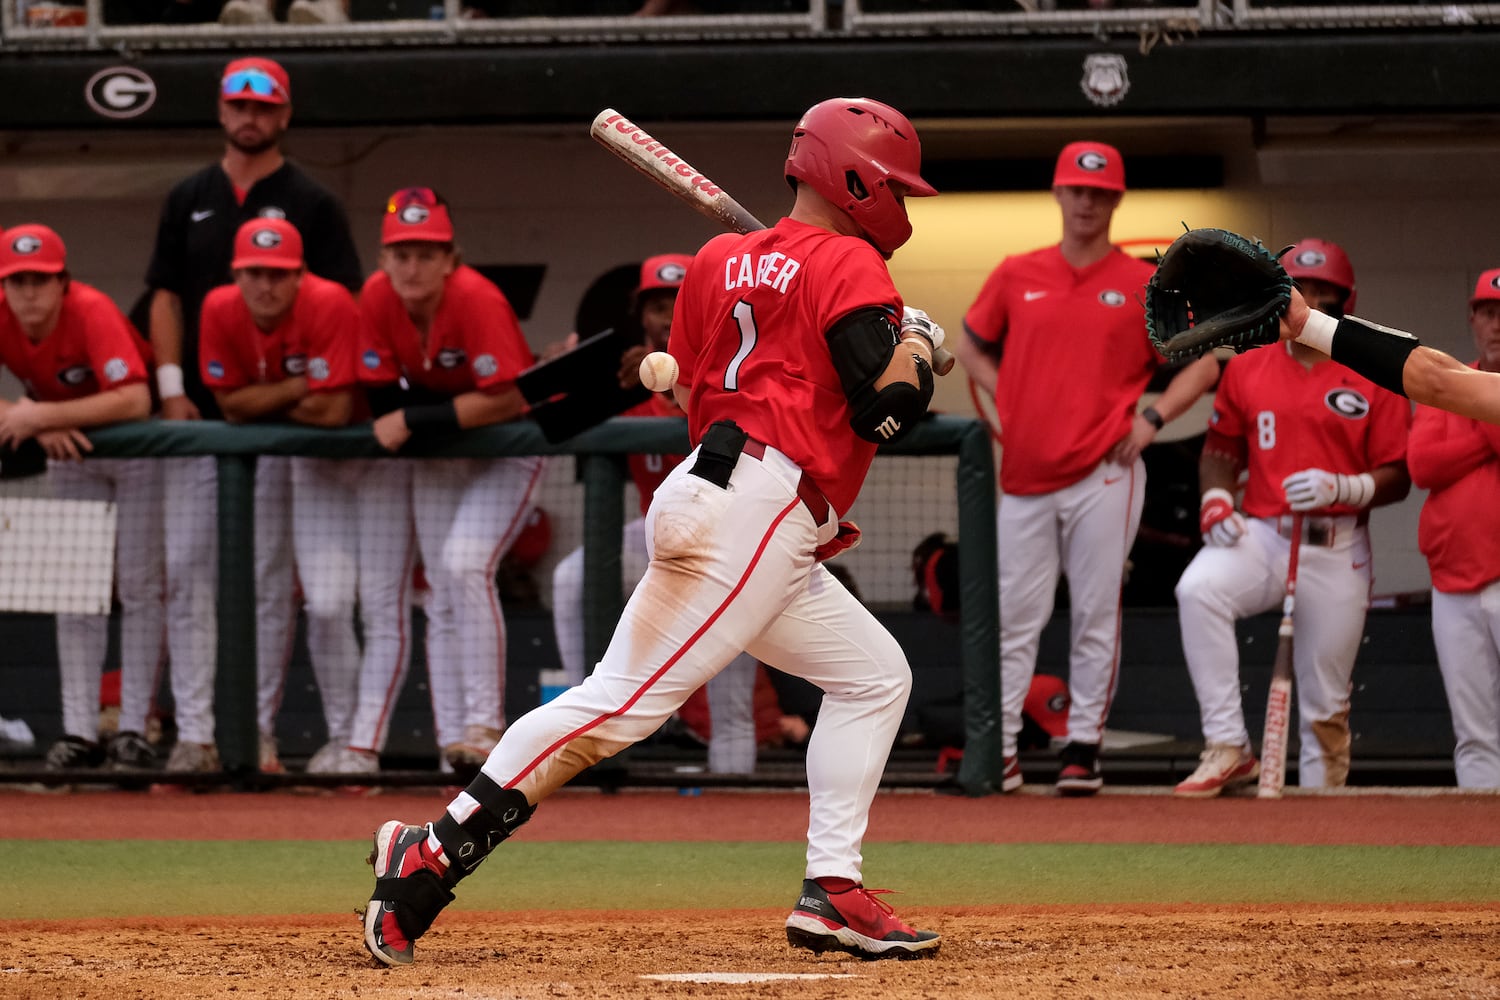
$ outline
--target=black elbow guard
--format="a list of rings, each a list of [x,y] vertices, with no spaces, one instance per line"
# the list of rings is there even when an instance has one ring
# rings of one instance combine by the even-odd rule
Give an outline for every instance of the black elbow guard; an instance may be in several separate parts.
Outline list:
[[[898,380],[877,391],[874,384],[885,372],[899,344],[900,328],[887,312],[874,307],[857,310],[840,319],[826,335],[832,359],[850,406],[850,426],[859,437],[877,444],[899,438],[924,415],[934,391],[932,371],[926,361],[917,356],[918,386]]]

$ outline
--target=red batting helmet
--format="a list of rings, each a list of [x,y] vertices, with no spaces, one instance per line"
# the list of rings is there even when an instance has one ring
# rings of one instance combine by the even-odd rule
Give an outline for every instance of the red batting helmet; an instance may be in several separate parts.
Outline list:
[[[880,102],[863,98],[835,98],[820,103],[807,110],[795,128],[784,171],[789,180],[801,181],[849,215],[875,247],[887,258],[910,238],[912,230],[903,201],[889,189],[892,181],[905,185],[907,197],[935,196],[936,190],[920,177],[921,153],[919,137],[908,119],[897,110]]]
[[[1343,307],[1346,313],[1354,312],[1356,297],[1355,274],[1348,256],[1340,246],[1332,242],[1316,238],[1305,238],[1293,245],[1282,258],[1283,265],[1293,279],[1321,280],[1345,290],[1348,294]]]

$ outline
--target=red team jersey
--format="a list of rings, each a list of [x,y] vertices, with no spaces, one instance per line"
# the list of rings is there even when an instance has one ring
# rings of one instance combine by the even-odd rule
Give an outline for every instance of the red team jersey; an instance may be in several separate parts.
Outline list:
[[[266,333],[256,326],[237,285],[223,285],[211,291],[203,302],[200,327],[199,357],[203,382],[210,390],[225,391],[253,385],[279,382],[291,377],[306,376],[309,392],[329,392],[348,388],[356,383],[355,354],[360,322],[358,309],[350,292],[341,285],[305,271],[292,309],[277,328]]]
[[[876,445],[858,437],[850,427],[848,403],[826,342],[826,334],[840,318],[863,306],[888,310],[898,323],[903,306],[880,254],[865,241],[784,218],[771,229],[744,235],[727,234],[711,240],[695,257],[677,298],[669,348],[679,365],[679,381],[690,387],[689,438],[695,445],[712,422],[732,420],[752,437],[777,448],[803,469],[840,515],[852,507],[876,451]]]
[[[670,455],[633,453],[627,456],[629,472],[638,491],[641,514],[645,516],[655,491],[673,469],[685,459],[686,455]],[[651,398],[628,409],[620,415],[630,417],[683,417],[682,411],[663,394],[653,393]]]
[[[461,264],[447,280],[442,300],[430,331],[425,335],[415,326],[384,272],[376,272],[365,283],[359,304],[364,321],[358,380],[368,385],[388,385],[402,380],[451,397],[473,390],[492,393],[511,387],[519,373],[532,365],[533,357],[510,304],[498,288],[472,268]]]
[[[25,384],[28,395],[37,401],[52,402],[74,400],[126,385],[146,382],[149,348],[111,299],[100,291],[73,279],[64,296],[57,325],[40,343],[32,343],[0,298],[0,362]]]
[[[1162,360],[1149,341],[1144,318],[1143,287],[1155,268],[1116,249],[1086,268],[1076,269],[1067,262],[1057,245],[1004,259],[987,279],[963,321],[968,332],[1003,352],[996,383],[996,408],[1003,438],[999,481],[1004,494],[1033,495],[1054,492],[1085,478],[1130,429],[1139,397]]]
[[[1258,517],[1274,517],[1290,513],[1282,483],[1288,475],[1311,467],[1350,475],[1404,459],[1411,416],[1409,403],[1339,364],[1323,360],[1309,369],[1291,357],[1285,344],[1273,344],[1239,354],[1228,363],[1220,382],[1209,427],[1217,433],[1246,441],[1249,477],[1242,506],[1245,513]],[[1357,514],[1362,509],[1335,505],[1315,512],[1320,515]]]
[[[1430,491],[1420,514],[1418,539],[1421,552],[1428,558],[1433,588],[1446,593],[1465,593],[1478,590],[1500,578],[1500,531],[1495,530],[1496,497],[1500,497],[1500,427],[1425,406],[1417,406],[1410,436],[1408,462],[1414,485]]]

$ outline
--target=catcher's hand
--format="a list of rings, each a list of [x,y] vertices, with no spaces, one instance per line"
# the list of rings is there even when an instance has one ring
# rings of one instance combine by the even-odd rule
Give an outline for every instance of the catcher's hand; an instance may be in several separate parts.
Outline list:
[[[1237,350],[1275,342],[1280,334],[1280,318],[1288,312],[1293,282],[1275,254],[1256,241],[1222,229],[1192,229],[1179,236],[1164,253],[1146,287],[1146,316],[1149,335],[1159,351],[1170,361],[1198,356],[1221,345]]]

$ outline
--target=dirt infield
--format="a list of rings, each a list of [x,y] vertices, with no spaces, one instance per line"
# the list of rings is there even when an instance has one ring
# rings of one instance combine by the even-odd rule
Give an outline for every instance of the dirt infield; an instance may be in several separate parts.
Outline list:
[[[0,996],[22,1000],[107,1000],[299,998],[518,1000],[537,998],[829,998],[867,1000],[1078,997],[1500,997],[1500,911],[1489,905],[1354,906],[1331,903],[1301,906],[902,907],[902,916],[945,935],[940,956],[924,961],[867,963],[791,950],[780,928],[785,911],[448,912],[419,944],[417,965],[392,971],[376,966],[362,949],[355,916],[1,922]],[[1082,803],[1036,795],[968,800],[921,794],[881,795],[872,813],[871,841],[1495,845],[1500,843],[1500,797],[1330,796],[1194,803],[1158,796],[1108,795]],[[132,838],[359,839],[386,817],[432,818],[445,802],[439,795],[27,795],[0,793],[8,837],[78,839],[128,829]],[[801,840],[806,819],[805,796],[721,793],[689,798],[670,793],[600,795],[563,793],[547,803],[526,831],[529,839]]]

